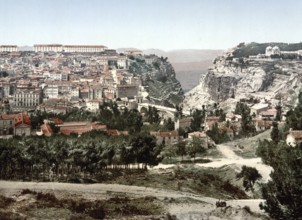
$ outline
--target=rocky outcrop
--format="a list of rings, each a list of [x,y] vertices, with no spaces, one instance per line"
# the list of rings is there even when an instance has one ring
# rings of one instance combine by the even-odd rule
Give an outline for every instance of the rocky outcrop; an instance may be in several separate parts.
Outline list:
[[[130,66],[130,70],[134,75],[138,75],[142,77],[142,82],[145,88],[149,95],[148,97],[150,101],[154,103],[154,104],[158,104],[172,107],[173,106],[181,104],[184,98],[184,94],[180,82],[176,79],[176,75],[173,67],[167,60],[162,58],[157,58],[153,64],[148,64],[144,62],[137,60],[132,62]]]
[[[249,97],[261,98],[274,101],[280,101],[281,96],[283,101],[291,101],[291,95],[297,93],[296,91],[302,81],[302,64],[298,61],[276,60],[271,59],[253,60],[249,60],[245,59],[242,63],[232,61],[228,61],[220,58],[220,59],[213,67],[209,69],[207,73],[202,75],[198,86],[186,94],[183,104],[185,109],[200,108],[204,105],[215,102],[231,104],[231,103],[235,103],[242,98],[251,98]]]

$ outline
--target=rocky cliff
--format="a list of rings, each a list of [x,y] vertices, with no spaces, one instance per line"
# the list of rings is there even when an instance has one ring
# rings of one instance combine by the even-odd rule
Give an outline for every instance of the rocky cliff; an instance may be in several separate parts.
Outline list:
[[[182,102],[184,98],[184,94],[180,83],[175,76],[175,72],[172,65],[167,61],[167,58],[156,58],[152,64],[148,64],[144,61],[137,59],[132,61],[130,65],[129,71],[137,76],[141,76],[143,84],[146,90],[149,94],[149,98],[152,103],[168,106],[173,106],[178,105]]]
[[[224,104],[226,106],[230,106],[243,98],[256,98],[270,100],[273,102],[279,102],[281,97],[283,102],[290,104],[294,99],[295,94],[297,94],[302,81],[302,61],[298,59],[292,60],[270,59],[254,59],[244,58],[236,59],[230,58],[228,54],[224,55],[224,56],[216,58],[212,67],[208,69],[207,73],[201,75],[200,82],[198,86],[186,94],[183,104],[185,109],[200,108],[205,104],[217,102]]]

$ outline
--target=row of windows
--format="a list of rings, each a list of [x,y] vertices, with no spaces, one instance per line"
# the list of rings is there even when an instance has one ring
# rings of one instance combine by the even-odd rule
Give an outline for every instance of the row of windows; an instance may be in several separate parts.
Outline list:
[[[15,94],[15,98],[37,98],[40,96],[37,94]]]

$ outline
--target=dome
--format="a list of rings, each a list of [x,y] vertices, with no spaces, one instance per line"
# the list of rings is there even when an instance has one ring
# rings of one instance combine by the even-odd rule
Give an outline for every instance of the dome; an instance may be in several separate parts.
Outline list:
[[[274,49],[270,46],[269,46],[265,49],[267,50],[271,50]]]
[[[279,47],[278,46],[274,46],[273,49],[274,50],[279,50]]]

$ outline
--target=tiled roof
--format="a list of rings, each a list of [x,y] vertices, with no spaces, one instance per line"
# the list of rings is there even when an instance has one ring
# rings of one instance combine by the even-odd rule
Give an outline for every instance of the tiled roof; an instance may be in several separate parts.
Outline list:
[[[178,132],[173,131],[171,132],[150,132],[150,134],[154,136],[169,137],[175,136],[175,137],[179,136]]]
[[[289,134],[293,136],[296,140],[301,139],[302,139],[302,130],[291,130],[293,131],[289,131]]]

